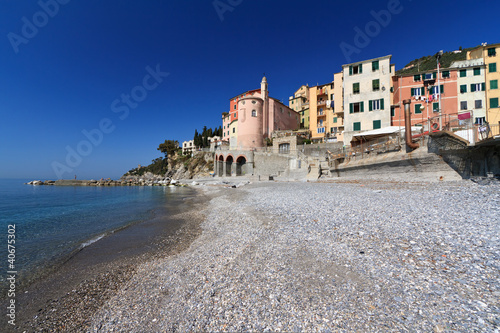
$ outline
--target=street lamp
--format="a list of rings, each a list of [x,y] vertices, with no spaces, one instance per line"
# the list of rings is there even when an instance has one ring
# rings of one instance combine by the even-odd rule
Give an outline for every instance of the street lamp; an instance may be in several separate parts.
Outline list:
[[[440,65],[439,61],[441,57],[443,54],[443,50],[441,50],[436,54],[437,64],[437,69],[438,83],[437,90],[438,88],[439,100],[439,128],[441,132],[442,130],[442,118],[441,99],[440,80]]]

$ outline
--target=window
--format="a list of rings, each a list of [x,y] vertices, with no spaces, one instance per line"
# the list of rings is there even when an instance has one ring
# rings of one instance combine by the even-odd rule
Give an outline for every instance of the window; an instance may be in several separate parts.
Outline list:
[[[490,63],[489,66],[489,72],[492,73],[492,72],[496,72],[496,63]]]
[[[282,107],[280,107],[280,110],[282,114],[284,112]]]
[[[393,93],[394,91],[394,87],[390,87],[390,92]]]
[[[289,110],[288,115],[290,118],[291,116],[291,112]]]
[[[434,113],[435,112],[439,112],[439,102],[434,102],[432,108]]]
[[[325,128],[323,127],[319,127],[318,126],[317,131],[318,134],[325,133]]]
[[[252,110],[252,117],[257,117],[257,113],[256,110]]]
[[[442,78],[449,78],[450,76],[450,72],[448,71],[443,71],[442,74]]]
[[[393,107],[391,107],[391,117],[395,117],[395,108]]]
[[[228,135],[231,133],[228,131],[227,134]]]
[[[380,129],[381,127],[381,120],[374,120],[373,123],[373,127],[374,131],[376,129]]]
[[[360,84],[358,83],[353,83],[353,94],[359,94],[360,92]]]
[[[471,92],[480,91],[484,91],[485,89],[485,83],[478,83],[476,84],[471,84]]]
[[[235,133],[235,128],[234,129],[233,127],[232,132]]]
[[[378,79],[374,79],[376,80],[372,80],[372,87],[373,91],[378,91],[380,88],[380,80]]]
[[[234,108],[235,111],[237,109],[237,105],[235,103]]]
[[[416,82],[421,81],[421,77],[418,73],[417,75],[414,75],[414,82]]]
[[[353,66],[351,65],[349,68],[349,75],[361,74],[362,72],[362,64],[357,65]]]
[[[350,103],[350,113],[355,113],[364,112],[364,102],[360,102],[356,103]]]
[[[292,104],[294,104],[294,101],[292,99]]]
[[[460,72],[460,77],[466,77],[467,76],[467,72],[464,68],[463,70],[460,70],[459,74]]]
[[[421,96],[425,95],[425,87],[422,87],[418,88],[411,88],[411,96]]]
[[[481,109],[482,107],[482,100],[475,100],[475,109]]]
[[[499,106],[499,98],[490,98],[490,108],[498,108]]]
[[[353,130],[356,131],[360,131],[361,129],[361,123],[359,122],[354,122],[353,125]]]
[[[467,91],[467,85],[460,85],[460,93],[466,93]]]
[[[474,68],[473,71],[474,76],[477,76],[481,74],[480,68],[478,67],[476,68]]]
[[[422,74],[423,80],[431,80],[436,79],[436,72],[432,73],[430,73]]]
[[[490,80],[490,89],[498,89],[498,80]]]
[[[337,123],[338,119],[339,118],[335,117],[334,116],[333,123]]]
[[[377,60],[378,61],[373,61],[372,64],[372,71],[375,71],[379,69],[379,61]]]
[[[494,48],[489,48],[488,51],[488,56],[496,56],[496,49]]]
[[[433,86],[430,91],[430,94],[436,94],[438,93],[436,87],[437,86]],[[444,92],[444,85],[440,85],[440,93],[443,94]]]
[[[290,151],[290,143],[284,143],[279,145],[279,153],[282,154],[288,154]]]
[[[330,94],[330,100],[332,100],[333,102],[334,98],[334,94]]]
[[[415,114],[420,114],[422,113],[421,106],[422,108],[422,104],[415,104],[414,111]]]
[[[369,111],[383,110],[384,108],[384,99],[379,99],[377,100],[370,100],[369,103]]]
[[[467,101],[461,101],[460,104],[460,110],[467,110]]]

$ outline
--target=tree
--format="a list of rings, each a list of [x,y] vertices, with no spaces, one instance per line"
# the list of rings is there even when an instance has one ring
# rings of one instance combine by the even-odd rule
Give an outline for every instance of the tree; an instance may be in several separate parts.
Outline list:
[[[170,155],[174,155],[176,151],[179,147],[179,144],[177,140],[165,140],[165,142],[160,144],[158,148],[156,149],[158,150],[165,154],[165,158],[166,158]]]

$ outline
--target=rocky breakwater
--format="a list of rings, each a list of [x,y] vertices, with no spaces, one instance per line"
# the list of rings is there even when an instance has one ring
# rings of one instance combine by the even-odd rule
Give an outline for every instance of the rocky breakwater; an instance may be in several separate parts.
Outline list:
[[[186,186],[178,182],[167,177],[154,176],[149,178],[147,177],[137,177],[131,176],[129,177],[123,177],[119,180],[104,179],[98,180],[59,180],[55,181],[51,180],[42,181],[38,180],[31,181],[24,184],[37,186],[44,185],[69,186]]]

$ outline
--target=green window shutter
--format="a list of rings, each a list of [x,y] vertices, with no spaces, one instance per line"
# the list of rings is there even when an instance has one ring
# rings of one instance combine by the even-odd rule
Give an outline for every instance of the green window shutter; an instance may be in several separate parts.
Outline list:
[[[499,106],[499,99],[497,98],[490,98],[490,108],[498,108]]]
[[[411,88],[411,96],[414,96],[415,95],[414,90],[414,88]]]
[[[490,63],[489,66],[489,72],[492,73],[492,72],[496,72],[496,63]]]
[[[384,110],[384,99],[380,99],[380,109],[383,110]]]
[[[421,77],[422,81],[426,80],[425,79],[425,74],[422,74]]]
[[[393,107],[391,107],[391,117],[395,117],[395,108]]]
[[[444,85],[440,85],[440,93],[443,94],[444,94]]]
[[[353,75],[353,66],[349,66],[349,75]]]
[[[354,122],[353,125],[353,130],[356,131],[360,131],[361,129],[360,122]]]
[[[439,107],[439,102],[434,102],[433,105],[433,111],[438,111]]]
[[[373,109],[372,104],[372,100],[369,100],[369,111],[372,111]]]
[[[336,123],[337,123],[338,119],[339,118],[335,117],[334,118],[333,122]]]
[[[380,129],[381,127],[381,120],[374,120],[373,123],[373,127],[374,131],[376,129]]]
[[[465,85],[460,85],[460,93],[466,93],[467,91],[467,86]]]
[[[353,113],[353,103],[350,103],[350,113]]]
[[[475,76],[480,75],[480,68],[474,68],[474,74]]]
[[[450,72],[448,71],[443,71],[442,77],[445,78],[449,78],[450,76]]]
[[[362,64],[359,64],[359,72],[361,75],[362,71],[362,66],[363,68]]]
[[[475,87],[476,88],[475,84],[471,84],[470,86],[471,88],[471,92],[475,92],[476,91]]]
[[[460,70],[460,77],[466,77],[466,70]]]
[[[433,79],[436,79],[437,77],[437,72],[433,72],[432,75]]]
[[[364,102],[360,102],[360,112],[364,112]]]
[[[421,104],[415,104],[414,107],[414,114],[418,114],[422,112],[421,111],[420,108]]]
[[[490,83],[490,89],[498,89],[498,80],[491,80]]]
[[[484,82],[482,83],[481,84],[481,91],[485,91],[485,82]]]
[[[424,85],[421,89],[421,95],[424,96],[426,95],[426,89]]]
[[[420,81],[420,75],[418,74],[416,75],[414,75],[414,81]]]

